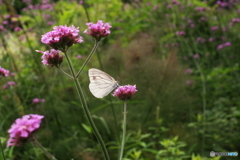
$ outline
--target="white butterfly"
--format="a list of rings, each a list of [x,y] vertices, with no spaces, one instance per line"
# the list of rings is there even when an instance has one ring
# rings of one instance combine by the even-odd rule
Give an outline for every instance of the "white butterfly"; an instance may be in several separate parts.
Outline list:
[[[90,81],[89,88],[91,92],[94,96],[98,98],[102,98],[106,96],[112,91],[119,86],[118,82],[112,77],[106,73],[98,69],[92,68],[90,69],[89,70],[89,75]]]

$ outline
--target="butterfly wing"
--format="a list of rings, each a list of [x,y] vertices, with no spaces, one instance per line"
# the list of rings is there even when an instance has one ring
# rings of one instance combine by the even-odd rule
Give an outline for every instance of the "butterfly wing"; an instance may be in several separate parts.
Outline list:
[[[94,68],[90,68],[92,69],[89,69],[89,75],[90,81],[89,88],[91,92],[94,96],[98,98],[102,98],[106,96],[114,89],[118,86],[117,80],[116,82],[115,79],[106,73],[100,70]]]

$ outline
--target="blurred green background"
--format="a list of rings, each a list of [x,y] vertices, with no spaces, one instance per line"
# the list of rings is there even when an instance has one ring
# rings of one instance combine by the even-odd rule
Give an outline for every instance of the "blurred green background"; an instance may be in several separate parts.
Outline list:
[[[34,50],[40,50],[44,51],[51,48],[41,43],[41,35],[52,30],[53,26],[64,25],[80,27],[80,34],[84,39],[84,43],[75,45],[68,50],[76,72],[81,67],[94,45],[93,39],[82,32],[87,29],[86,22],[108,21],[112,27],[110,35],[102,39],[96,53],[87,65],[79,79],[82,85],[90,111],[99,130],[106,144],[111,158],[117,160],[122,129],[122,111],[123,103],[110,95],[103,99],[97,99],[88,90],[89,80],[87,72],[89,68],[99,68],[114,77],[121,85],[136,84],[138,91],[128,103],[127,132],[126,145],[124,154],[125,160],[179,160],[184,159],[201,160],[210,159],[209,151],[224,152],[240,152],[239,120],[240,116],[240,70],[239,66],[240,56],[239,52],[240,48],[240,0],[223,1],[211,0],[204,1],[198,0],[181,1],[171,0],[121,0],[85,0],[81,1],[55,0],[31,0],[0,0],[0,66],[12,72],[14,76],[0,78],[0,136],[4,153],[7,160],[43,160],[47,159],[40,150],[27,143],[20,147],[5,148],[8,137],[7,131],[16,118],[32,113],[44,115],[45,117],[37,134],[39,142],[59,160],[102,160],[103,156],[99,145],[85,117],[72,80],[62,74],[55,68],[42,65],[41,60],[41,54]],[[17,85],[6,88],[1,87],[9,81],[14,81]],[[45,99],[45,103],[35,104],[31,102],[35,98]],[[233,157],[216,157],[212,159],[238,159]],[[67,64],[63,61],[62,68],[69,73]],[[0,160],[4,160],[1,155]]]

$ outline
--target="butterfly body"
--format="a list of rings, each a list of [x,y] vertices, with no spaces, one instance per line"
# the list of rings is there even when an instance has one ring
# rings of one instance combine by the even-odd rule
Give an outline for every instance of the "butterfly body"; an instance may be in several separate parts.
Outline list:
[[[89,87],[90,91],[94,96],[98,98],[102,98],[108,95],[111,91],[115,89],[119,86],[117,81],[112,77],[106,73],[98,69],[92,68],[90,69],[89,70],[89,74],[90,82]]]

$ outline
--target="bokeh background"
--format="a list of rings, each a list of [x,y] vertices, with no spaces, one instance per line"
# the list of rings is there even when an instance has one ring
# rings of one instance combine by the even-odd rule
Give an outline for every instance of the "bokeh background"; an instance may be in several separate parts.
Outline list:
[[[68,50],[76,71],[80,68],[90,52],[94,44],[93,38],[82,32],[87,29],[86,22],[108,21],[112,27],[110,35],[101,40],[99,47],[79,78],[86,96],[88,105],[94,120],[106,144],[111,158],[117,160],[122,129],[122,111],[123,103],[110,95],[102,99],[95,98],[88,89],[89,81],[87,72],[89,68],[99,68],[114,77],[121,85],[136,84],[138,91],[128,103],[127,132],[126,145],[124,154],[125,160],[173,160],[190,159],[194,160],[217,159],[237,159],[237,157],[220,157],[210,158],[209,151],[224,152],[240,152],[240,128],[239,124],[240,112],[240,56],[239,52],[240,48],[240,0],[188,0],[154,0],[150,1],[144,0],[84,0],[80,1],[70,0],[0,0],[0,66],[10,71],[13,75],[0,78],[0,136],[2,144],[2,149],[8,160],[43,160],[47,159],[40,150],[27,143],[19,147],[5,148],[8,137],[7,131],[16,118],[32,113],[44,115],[45,117],[37,134],[39,142],[59,160],[102,160],[103,156],[99,145],[84,115],[73,81],[59,72],[56,68],[42,65],[41,60],[41,54],[34,50],[48,51],[49,47],[41,43],[41,35],[52,30],[52,26],[65,25],[78,27],[81,31],[80,35],[84,38],[84,43],[75,45]],[[69,73],[67,63],[63,61],[62,68]],[[41,99],[38,103],[33,102],[34,97]],[[16,85],[8,85],[10,81],[14,81]],[[0,160],[4,160],[1,155]]]

